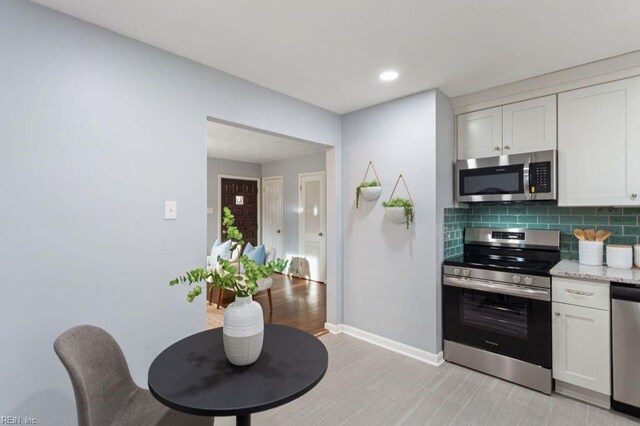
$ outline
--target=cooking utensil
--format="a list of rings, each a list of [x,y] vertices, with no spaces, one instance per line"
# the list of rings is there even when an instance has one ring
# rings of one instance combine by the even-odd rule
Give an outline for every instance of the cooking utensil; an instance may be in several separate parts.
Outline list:
[[[587,240],[591,241],[595,241],[596,239],[596,233],[594,229],[588,229],[584,231]]]
[[[586,239],[585,233],[582,229],[576,228],[573,233],[574,233],[574,235],[578,240],[585,241]]]
[[[612,232],[603,230],[603,232],[601,235],[599,230],[596,238],[596,241],[601,242],[603,242],[607,240],[612,234]]]

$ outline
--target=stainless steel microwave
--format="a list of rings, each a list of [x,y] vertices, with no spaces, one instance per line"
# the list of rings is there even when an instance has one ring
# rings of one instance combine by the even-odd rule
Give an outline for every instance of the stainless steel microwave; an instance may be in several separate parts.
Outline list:
[[[457,202],[485,202],[547,200],[557,200],[557,150],[552,150],[500,156],[485,158],[461,160],[457,161],[455,173],[456,198]]]

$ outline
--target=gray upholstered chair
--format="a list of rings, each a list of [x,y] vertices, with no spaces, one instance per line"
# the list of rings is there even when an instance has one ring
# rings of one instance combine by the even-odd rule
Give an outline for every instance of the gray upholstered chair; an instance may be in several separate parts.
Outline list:
[[[126,360],[119,345],[109,333],[102,329],[91,325],[82,325],[67,330],[57,338],[54,344],[54,350],[64,365],[71,379],[75,396],[78,421],[79,426],[126,425],[158,425],[167,426],[212,425],[214,419],[189,415],[175,411],[159,403],[148,391],[137,386],[132,379]]]

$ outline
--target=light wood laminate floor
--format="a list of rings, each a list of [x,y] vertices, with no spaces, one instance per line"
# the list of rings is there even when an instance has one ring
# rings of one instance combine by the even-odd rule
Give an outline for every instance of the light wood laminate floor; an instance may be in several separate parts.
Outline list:
[[[321,283],[287,276],[275,272],[272,276],[273,281],[272,294],[273,312],[269,308],[267,292],[263,291],[254,296],[254,300],[262,305],[265,323],[287,325],[317,335],[326,331],[324,327],[326,320],[326,285]],[[234,300],[234,293],[230,291],[225,291],[222,306],[226,306]],[[218,290],[214,290],[214,298],[218,297]]]
[[[253,415],[253,425],[498,425],[639,425],[634,419],[557,395],[549,396],[452,364],[435,367],[348,336],[327,334],[319,337],[329,350],[329,368],[325,377],[315,388],[301,398],[281,407]],[[220,417],[215,420],[215,426],[234,425],[234,418]]]

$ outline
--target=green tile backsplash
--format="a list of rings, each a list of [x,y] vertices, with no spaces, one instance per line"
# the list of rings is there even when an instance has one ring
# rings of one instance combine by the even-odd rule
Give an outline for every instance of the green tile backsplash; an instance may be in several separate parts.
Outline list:
[[[561,257],[567,259],[578,259],[578,245],[577,240],[572,233],[575,228],[589,229],[587,228],[611,230],[612,235],[607,243],[632,245],[640,243],[640,208],[588,207],[558,207],[555,202],[530,202],[523,204],[516,204],[474,205],[469,208],[445,208],[444,225],[445,259],[462,254],[463,246],[463,231],[465,227],[523,228],[534,229],[556,229],[560,231],[561,251]]]

